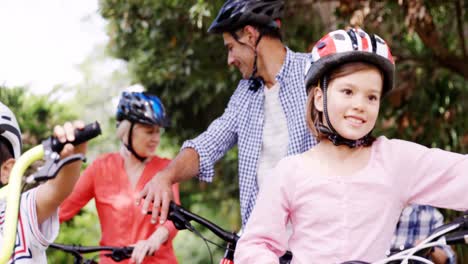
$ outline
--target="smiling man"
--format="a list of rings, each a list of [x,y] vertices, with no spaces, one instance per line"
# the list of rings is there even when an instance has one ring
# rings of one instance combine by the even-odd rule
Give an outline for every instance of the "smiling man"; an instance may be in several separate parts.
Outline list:
[[[214,176],[214,165],[233,146],[238,145],[240,201],[242,224],[246,224],[254,206],[259,189],[269,178],[270,171],[280,159],[288,155],[301,153],[317,143],[315,139],[308,131],[305,121],[305,112],[306,96],[304,80],[304,65],[309,62],[307,54],[293,52],[282,43],[280,25],[284,4],[282,0],[227,0],[208,31],[215,34],[222,34],[228,54],[228,65],[236,67],[241,73],[243,78],[234,92],[223,115],[213,121],[206,131],[194,139],[185,142],[180,152],[167,168],[151,180],[140,194],[138,201],[145,196],[143,207],[145,213],[150,203],[154,199],[153,220],[155,220],[161,207],[160,221],[165,222],[167,215],[168,205],[172,195],[170,186],[174,183],[190,179],[197,176],[200,180],[211,182]]]

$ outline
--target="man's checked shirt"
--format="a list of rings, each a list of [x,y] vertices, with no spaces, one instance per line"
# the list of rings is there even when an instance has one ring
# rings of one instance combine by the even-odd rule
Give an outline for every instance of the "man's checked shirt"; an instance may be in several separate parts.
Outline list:
[[[395,231],[395,235],[392,241],[392,248],[398,248],[402,247],[407,248],[414,246],[415,242],[423,239],[429,236],[431,232],[438,227],[444,224],[443,215],[438,210],[433,207],[424,205],[410,205],[403,210],[399,222]],[[456,264],[456,258],[454,253],[450,246],[439,246],[444,251],[448,258],[447,264]]]
[[[184,142],[182,148],[193,148],[198,152],[200,161],[198,178],[204,181],[211,182],[214,175],[214,164],[230,149],[237,144],[238,146],[240,203],[241,207],[242,224],[245,225],[253,209],[258,192],[257,175],[258,162],[262,145],[262,136],[264,121],[264,97],[263,86],[256,90],[249,89],[249,80],[241,80],[222,116],[213,121],[207,130],[194,139]],[[289,137],[287,155],[299,154],[309,149],[316,144],[316,140],[308,130],[305,119],[306,100],[307,98],[304,80],[304,71],[306,63],[310,63],[308,54],[300,53],[295,53],[288,49],[283,66],[275,78],[280,86],[279,96],[281,105],[286,117]]]

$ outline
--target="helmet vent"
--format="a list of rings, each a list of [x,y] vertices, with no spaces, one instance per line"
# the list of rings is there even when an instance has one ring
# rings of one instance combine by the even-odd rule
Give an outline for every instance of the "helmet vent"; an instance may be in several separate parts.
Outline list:
[[[320,49],[324,48],[326,45],[326,43],[324,42],[320,42],[317,44],[317,48]]]
[[[234,8],[232,8],[227,10],[223,13],[221,14],[223,15],[219,16],[220,17],[216,20],[220,21],[223,21],[227,19],[231,16],[233,9]]]
[[[252,10],[253,13],[257,14],[261,13],[262,9],[265,9],[261,6],[259,7],[258,7]]]
[[[334,34],[333,37],[334,39],[339,40],[345,40],[345,39],[344,35],[340,34]]]
[[[2,116],[2,118],[7,120],[10,121],[11,121],[11,117],[6,116]]]

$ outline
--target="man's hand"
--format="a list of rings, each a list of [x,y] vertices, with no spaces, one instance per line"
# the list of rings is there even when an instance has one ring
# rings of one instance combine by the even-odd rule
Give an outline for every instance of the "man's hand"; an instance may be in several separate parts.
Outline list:
[[[161,171],[148,182],[135,199],[138,206],[143,198],[142,213],[147,214],[151,202],[153,201],[151,222],[155,224],[158,217],[158,213],[160,213],[159,220],[160,224],[162,224],[166,221],[168,213],[170,201],[171,201],[173,196],[172,189],[172,182],[167,179],[171,176],[165,171]]]

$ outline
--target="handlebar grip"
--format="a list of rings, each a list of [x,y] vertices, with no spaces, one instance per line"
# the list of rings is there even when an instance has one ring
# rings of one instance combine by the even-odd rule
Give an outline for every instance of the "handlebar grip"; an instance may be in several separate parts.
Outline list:
[[[70,143],[74,145],[78,145],[87,141],[101,134],[101,129],[99,123],[96,121],[87,125],[82,129],[76,129],[75,132],[75,139],[72,143],[68,141],[64,143],[60,142],[57,138],[53,137],[51,139],[51,149],[56,152],[60,152],[67,143]]]

